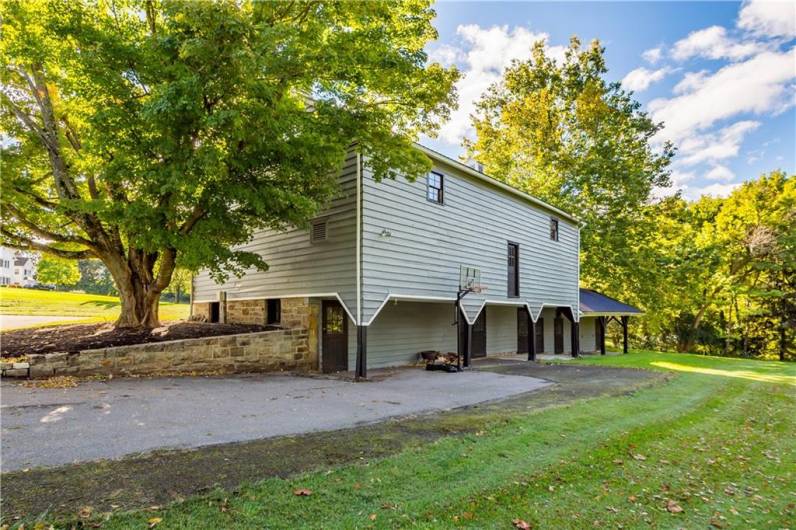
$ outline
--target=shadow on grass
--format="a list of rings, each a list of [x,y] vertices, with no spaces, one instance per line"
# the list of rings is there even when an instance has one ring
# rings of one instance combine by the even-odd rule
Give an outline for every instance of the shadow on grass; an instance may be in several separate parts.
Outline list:
[[[91,301],[87,301],[80,304],[81,306],[85,306],[89,305],[99,307],[106,309],[112,309],[120,306],[120,301],[107,301],[93,300]]]

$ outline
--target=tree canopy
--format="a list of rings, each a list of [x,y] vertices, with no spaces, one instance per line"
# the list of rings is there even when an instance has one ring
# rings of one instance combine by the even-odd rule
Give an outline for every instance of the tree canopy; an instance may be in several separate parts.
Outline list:
[[[45,284],[49,284],[61,287],[68,287],[77,284],[81,277],[77,262],[73,260],[67,260],[50,256],[44,256],[37,262],[36,275],[36,280],[41,283]]]
[[[61,258],[99,258],[108,268],[121,295],[120,326],[157,326],[157,301],[178,265],[193,270],[206,266],[217,275],[268,266],[258,254],[234,250],[258,229],[305,224],[336,191],[335,175],[351,146],[367,156],[377,179],[403,174],[411,178],[426,172],[431,162],[411,145],[420,133],[432,135],[455,101],[452,86],[459,73],[428,62],[423,46],[437,35],[431,23],[434,13],[427,1],[375,2],[293,2],[130,0],[103,2],[60,0],[10,0],[2,3],[2,132],[12,141],[3,143],[3,226],[0,233],[4,246],[42,251]]]
[[[654,264],[641,242],[651,237],[652,228],[646,207],[655,188],[669,186],[668,167],[674,151],[668,143],[654,149],[651,139],[662,127],[650,120],[630,94],[622,89],[620,83],[607,83],[604,50],[597,40],[583,49],[577,37],[573,37],[563,60],[559,62],[547,55],[544,42],[535,43],[528,59],[513,62],[501,79],[482,96],[472,121],[478,138],[464,143],[469,157],[483,164],[486,172],[580,217],[585,223],[581,235],[581,279],[587,285],[615,294],[629,285],[641,287]],[[639,301],[636,295],[630,301]]]

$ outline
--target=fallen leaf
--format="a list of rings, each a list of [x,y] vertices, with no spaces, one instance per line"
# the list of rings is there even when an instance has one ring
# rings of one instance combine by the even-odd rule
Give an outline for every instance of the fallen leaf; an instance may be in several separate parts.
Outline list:
[[[623,460],[619,459],[615,459],[614,458],[613,463],[617,465],[621,465],[623,464]]]
[[[162,518],[158,517],[155,517],[148,519],[149,528],[152,528],[159,524],[162,520]]]
[[[628,497],[628,501],[632,503],[635,503],[637,501],[637,497],[633,495],[632,495]]]
[[[294,495],[299,496],[309,496],[313,493],[310,489],[304,488],[300,488],[293,491]]]
[[[640,454],[632,454],[633,458],[638,461],[645,461],[646,459],[646,457],[644,455]]]
[[[674,501],[670,499],[667,503],[666,508],[670,513],[679,513],[683,512],[683,508]]]
[[[89,518],[91,515],[93,511],[93,507],[89,506],[85,506],[80,509],[80,510],[78,514],[80,518]]]
[[[369,518],[371,521],[375,521],[377,517],[377,514],[373,513],[369,515]]]
[[[716,528],[724,528],[725,526],[723,522],[716,518],[711,518],[709,522],[710,525]]]
[[[529,523],[524,520],[517,518],[512,521],[513,525],[516,529],[523,530],[530,530],[532,527]]]

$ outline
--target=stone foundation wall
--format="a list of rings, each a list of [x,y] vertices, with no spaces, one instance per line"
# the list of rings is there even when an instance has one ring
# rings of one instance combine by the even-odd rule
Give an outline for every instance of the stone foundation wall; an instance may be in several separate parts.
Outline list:
[[[226,322],[232,324],[252,324],[265,325],[267,321],[267,306],[265,298],[257,300],[228,300],[226,306]]]
[[[27,356],[28,370],[24,370],[20,363],[3,368],[4,376],[28,376],[36,378],[64,375],[84,376],[93,375],[120,375],[185,374],[207,372],[234,373],[280,371],[308,371],[317,369],[318,360],[317,349],[311,350],[309,346],[309,332],[305,329],[292,329],[162,342],[82,351],[74,354],[60,353]]]

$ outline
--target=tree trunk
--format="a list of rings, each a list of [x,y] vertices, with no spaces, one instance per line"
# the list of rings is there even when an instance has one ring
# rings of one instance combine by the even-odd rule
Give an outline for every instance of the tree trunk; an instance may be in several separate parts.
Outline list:
[[[152,328],[159,327],[159,301],[161,293],[169,285],[175,266],[175,251],[167,250],[160,253],[146,253],[136,249],[129,249],[126,256],[115,254],[106,255],[101,258],[110,272],[118,289],[121,305],[120,315],[114,326],[118,328]],[[154,274],[155,262],[159,262],[157,274]]]

